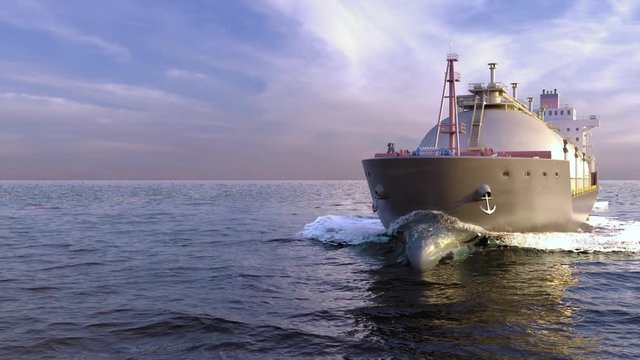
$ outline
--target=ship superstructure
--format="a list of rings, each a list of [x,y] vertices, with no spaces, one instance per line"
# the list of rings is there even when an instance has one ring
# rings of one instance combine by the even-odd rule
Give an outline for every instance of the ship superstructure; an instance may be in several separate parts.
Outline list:
[[[577,161],[573,165],[574,170],[572,173],[572,193],[583,191],[587,188],[587,184],[591,186],[595,185],[597,181],[597,174],[591,141],[592,135],[591,130],[599,125],[599,115],[589,115],[585,117],[579,117],[576,108],[568,104],[560,105],[559,95],[556,88],[552,91],[543,89],[540,95],[540,107],[537,114],[547,122],[565,139],[574,145],[578,155]],[[591,170],[586,170],[589,165]]]

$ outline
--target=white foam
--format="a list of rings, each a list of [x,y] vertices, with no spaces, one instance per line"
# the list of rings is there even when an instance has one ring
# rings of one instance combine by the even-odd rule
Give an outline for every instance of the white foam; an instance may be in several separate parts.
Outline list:
[[[609,209],[609,202],[607,201],[596,201],[592,209],[592,212],[603,212]]]
[[[584,232],[578,232],[564,233],[560,232],[538,233],[510,233],[498,234],[494,239],[499,244],[517,247],[554,251],[620,252],[640,252],[640,221],[625,221],[598,215],[591,215],[588,222],[592,229]],[[377,217],[326,215],[318,218],[305,226],[299,235],[304,238],[318,240],[325,243],[336,244],[355,245],[370,242],[383,243],[389,241],[390,237]],[[596,203],[601,210],[609,204],[605,201]]]
[[[414,268],[425,271],[438,264],[444,256],[456,261],[464,258],[475,248],[466,241],[480,233],[468,230],[466,225],[440,212],[419,211],[408,215],[395,223],[401,231],[406,242],[404,249],[402,261],[408,261]],[[305,238],[318,240],[330,244],[337,244],[354,245],[371,242],[382,243],[388,242],[391,238],[392,230],[386,232],[379,219],[374,217],[325,215],[318,218],[305,226],[299,235]],[[476,227],[472,229],[481,229]]]
[[[349,216],[326,215],[319,217],[311,223],[305,225],[299,235],[305,238],[318,240],[326,243],[355,245],[368,242],[387,242],[391,237],[385,233],[385,229],[380,221],[377,217]]]
[[[458,219],[444,213],[444,212],[433,210],[417,210],[419,211],[414,211],[397,219],[390,225],[389,232],[391,233],[403,227],[409,226],[412,227],[423,224],[428,224],[441,226],[451,230],[457,230],[480,234],[485,234],[488,232],[478,226],[462,222]]]
[[[595,252],[640,252],[640,222],[632,221],[624,221],[606,217],[592,215],[587,223],[593,227],[590,232],[556,233],[521,233],[503,234],[498,238],[497,242],[505,245],[546,250],[580,251]]]

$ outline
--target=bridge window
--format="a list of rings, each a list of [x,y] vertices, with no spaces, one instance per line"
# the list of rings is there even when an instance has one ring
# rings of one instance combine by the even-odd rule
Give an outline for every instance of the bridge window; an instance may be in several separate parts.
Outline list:
[[[558,111],[556,109],[555,111],[555,115],[558,115]]]
[[[567,128],[567,132],[570,132],[570,128]]]
[[[576,142],[579,142],[579,137],[574,138],[576,139]]]
[[[567,110],[567,115],[571,115],[571,110]]]
[[[562,109],[560,112],[560,115],[564,115],[564,111]]]
[[[580,131],[580,128],[576,128],[576,131]]]

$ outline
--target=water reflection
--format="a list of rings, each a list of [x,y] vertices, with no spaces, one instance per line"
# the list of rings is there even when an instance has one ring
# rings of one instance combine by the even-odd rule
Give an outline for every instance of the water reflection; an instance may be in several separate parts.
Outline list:
[[[579,358],[594,353],[597,343],[574,330],[580,319],[577,306],[564,297],[565,290],[576,281],[566,254],[514,249],[497,249],[475,254],[461,263],[437,266],[427,273],[418,273],[405,266],[389,265],[374,271],[372,284],[369,288],[373,305],[359,309],[357,314],[362,321],[371,325],[370,336],[390,349],[399,353],[431,357],[536,358],[544,357]]]

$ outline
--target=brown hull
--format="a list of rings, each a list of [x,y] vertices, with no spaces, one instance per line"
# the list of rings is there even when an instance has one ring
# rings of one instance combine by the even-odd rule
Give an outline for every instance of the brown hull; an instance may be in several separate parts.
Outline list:
[[[466,157],[400,157],[396,158],[378,158],[363,160],[363,165],[376,211],[386,229],[400,217],[417,210],[440,210],[459,219],[464,222],[480,226],[489,231],[508,232],[573,231],[586,220],[596,199],[597,191],[590,191],[576,197],[571,197],[569,170],[569,162],[560,160],[528,158]],[[490,189],[490,199],[481,199],[487,185]]]

